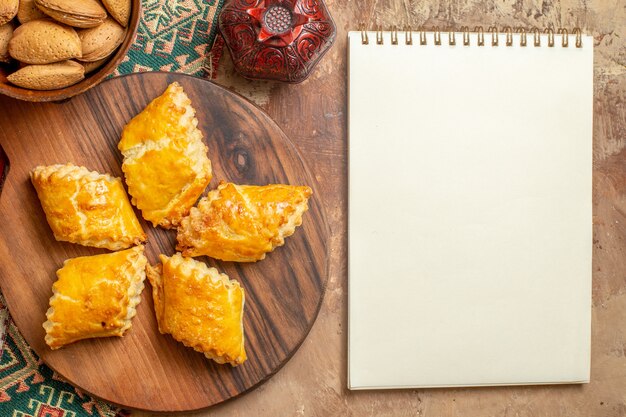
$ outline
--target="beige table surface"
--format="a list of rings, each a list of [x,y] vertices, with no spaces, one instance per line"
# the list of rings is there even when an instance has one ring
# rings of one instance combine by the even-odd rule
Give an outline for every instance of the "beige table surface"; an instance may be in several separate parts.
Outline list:
[[[338,27],[336,43],[308,80],[296,86],[243,80],[234,73],[228,54],[224,57],[217,81],[253,100],[270,114],[305,155],[319,182],[332,233],[330,241],[331,265],[327,293],[319,316],[309,336],[290,362],[269,381],[251,393],[193,416],[441,416],[565,416],[569,417],[626,416],[626,150],[626,0],[421,0],[328,0],[328,5]],[[410,22],[413,27],[454,27],[484,25],[579,27],[595,37],[594,155],[594,243],[592,361],[591,384],[576,386],[556,386],[351,392],[346,389],[347,281],[346,200],[346,109],[346,32],[365,21],[370,27],[377,22],[389,27],[396,23]],[[393,352],[381,352],[381,357],[371,360],[393,360]],[[146,416],[150,414],[134,412],[133,416]]]

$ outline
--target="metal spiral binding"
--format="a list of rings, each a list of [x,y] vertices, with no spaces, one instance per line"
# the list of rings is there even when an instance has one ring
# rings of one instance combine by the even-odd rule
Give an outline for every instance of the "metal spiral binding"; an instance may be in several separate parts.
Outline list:
[[[484,32],[482,26],[476,26],[475,28],[475,32],[477,32],[478,42],[478,46],[484,46]]]
[[[407,25],[404,29],[405,35],[405,44],[408,45],[412,45],[413,43],[412,33],[413,33],[411,26]]]
[[[394,45],[398,45],[398,31],[396,26],[394,25],[391,30],[391,44]]]
[[[557,32],[557,33],[562,35],[562,47],[568,47],[569,38],[568,37],[568,33],[567,29],[563,28],[559,28]]]
[[[539,28],[534,28],[531,30],[533,34],[534,44],[535,47],[539,47],[541,44]]]
[[[553,29],[549,28],[545,28],[543,32],[548,34],[548,45],[549,47],[553,47],[554,45],[554,33]]]
[[[523,27],[519,27],[517,30],[518,33],[520,33],[520,46],[524,47],[527,46],[527,38],[526,29]]]
[[[492,46],[498,46],[499,37],[498,28],[494,26],[491,27],[490,26],[488,30],[491,34],[491,42]]]
[[[541,33],[547,35],[548,47],[555,47],[555,37],[561,36],[561,47],[569,48],[569,34],[575,35],[575,48],[582,48],[582,31],[577,26],[570,31],[565,28],[558,28],[555,35],[554,28],[546,28],[542,31],[535,27],[529,29],[522,27],[513,28],[509,26],[505,26],[500,29],[496,26],[490,26],[487,31],[491,37],[491,46],[499,46],[500,33],[505,35],[505,44],[508,48],[514,45],[514,33],[519,35],[519,46],[524,47],[528,46],[528,33],[532,34],[534,47],[541,47]],[[405,25],[401,31],[394,24],[390,31],[390,41],[392,45],[399,45],[399,32],[404,32],[404,45],[413,45],[413,32],[419,32],[419,45],[428,45],[427,33],[433,33],[434,44],[438,46],[442,45],[441,35],[442,31],[436,26],[430,30],[421,27],[415,31],[409,25]],[[470,46],[470,33],[477,33],[477,46],[485,46],[485,32],[482,26],[476,26],[472,32],[468,26],[463,26],[459,29],[462,34],[462,46]],[[377,24],[375,30],[376,44],[382,46],[385,42],[382,25]],[[448,45],[453,46],[457,45],[456,37],[457,31],[448,28]],[[367,46],[370,42],[368,31],[361,24],[361,43]]]
[[[510,46],[509,47],[513,45],[513,41],[512,28],[508,26],[505,26],[503,29],[506,35],[506,46]]]
[[[463,34],[463,45],[465,46],[469,46],[470,44],[469,28],[467,26],[463,26],[461,29],[461,30]]]
[[[581,29],[576,27],[577,28],[574,28],[572,32],[576,35],[576,46],[577,48],[581,48],[582,46],[582,36]]]

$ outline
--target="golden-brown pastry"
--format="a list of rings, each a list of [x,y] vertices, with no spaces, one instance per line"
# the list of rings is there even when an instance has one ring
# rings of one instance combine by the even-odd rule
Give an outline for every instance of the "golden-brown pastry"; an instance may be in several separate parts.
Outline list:
[[[129,122],[124,129],[118,147],[124,156],[123,169],[132,201],[141,211],[144,218],[154,224],[167,228],[178,226],[181,218],[186,215],[205,189],[212,177],[211,163],[207,156],[208,149],[202,141],[202,134],[197,127],[198,122],[190,100],[176,81],[170,85],[162,95],[155,99],[140,113]]]
[[[50,299],[50,307],[47,312],[47,321],[42,325],[46,331],[45,342],[53,349],[57,349],[69,343],[88,338],[115,336],[122,336],[131,326],[131,321],[136,313],[136,307],[140,301],[140,295],[144,287],[146,258],[143,254],[143,245],[120,252],[70,259],[65,262],[63,267],[57,271],[58,280],[53,284],[53,295]]]
[[[221,364],[228,363],[235,367],[247,359],[244,345],[243,322],[243,312],[245,300],[245,292],[235,280],[230,281],[227,275],[221,274],[214,268],[210,268],[202,262],[176,254],[171,257],[160,255],[161,264],[155,267],[147,266],[147,276],[152,285],[155,310],[160,333],[170,334],[177,340]]]
[[[306,186],[277,185],[257,186],[223,183],[201,200],[197,208],[192,208],[188,217],[183,219],[178,230],[178,249],[186,256],[208,256],[226,261],[249,262],[265,259],[265,254],[284,244],[284,239],[294,233],[297,226],[301,225],[303,213],[308,209],[308,199],[313,191]]]
[[[64,165],[40,166],[31,171],[31,180],[36,190],[48,222],[57,240],[113,250],[125,249],[146,241],[146,236],[132,208],[120,179],[107,174],[102,175],[71,164]]]

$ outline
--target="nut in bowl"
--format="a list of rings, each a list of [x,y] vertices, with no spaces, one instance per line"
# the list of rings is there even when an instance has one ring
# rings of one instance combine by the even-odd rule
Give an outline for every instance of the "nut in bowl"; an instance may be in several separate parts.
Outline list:
[[[64,100],[84,92],[104,80],[121,62],[133,41],[139,21],[141,0],[22,0],[16,1],[0,0],[0,17],[6,20],[0,27],[0,94],[27,101],[43,102]]]

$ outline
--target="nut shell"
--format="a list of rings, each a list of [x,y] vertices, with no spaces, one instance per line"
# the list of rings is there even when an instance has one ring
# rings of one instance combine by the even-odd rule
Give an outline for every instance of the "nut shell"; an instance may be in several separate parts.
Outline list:
[[[79,30],[78,35],[81,41],[82,55],[81,61],[88,62],[98,61],[112,54],[117,47],[121,44],[125,36],[126,30],[121,25],[111,18],[107,18],[104,23],[94,28]]]
[[[3,25],[13,19],[17,14],[19,6],[19,0],[0,0],[0,25]]]
[[[37,8],[34,0],[19,0],[19,6],[17,14],[17,18],[21,24],[23,24],[33,20],[45,18],[48,16]]]
[[[48,20],[33,20],[22,25],[15,29],[13,36],[9,43],[9,53],[15,59],[24,63],[31,64],[47,64],[62,61],[73,58],[80,58],[82,55],[80,39],[74,29]]]
[[[81,62],[85,70],[85,74],[89,74],[99,69],[107,62],[108,62],[108,57],[103,58],[103,59],[91,62]]]
[[[67,25],[80,28],[89,28],[97,26],[103,22],[106,18],[107,14],[105,10],[97,0],[35,0],[37,7],[46,14],[56,20]]]
[[[128,26],[131,8],[131,0],[101,0],[106,9],[113,18],[124,27]]]
[[[73,61],[64,61],[64,62],[42,65],[28,65],[7,76],[8,81],[17,86],[29,89],[38,90],[51,90],[63,88],[74,84],[84,79],[84,69],[82,65]]]
[[[14,29],[12,23],[6,23],[0,27],[0,62],[4,62],[7,63],[11,61],[11,57],[8,51],[8,46],[9,42],[13,35]]]

